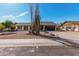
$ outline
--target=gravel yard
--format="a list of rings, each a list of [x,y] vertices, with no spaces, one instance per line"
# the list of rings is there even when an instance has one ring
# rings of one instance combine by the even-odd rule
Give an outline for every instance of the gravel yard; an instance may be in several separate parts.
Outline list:
[[[39,36],[34,35],[30,35],[29,36],[28,31],[18,31],[16,32],[9,33],[11,32],[7,33],[9,34],[5,33],[3,34],[2,32],[0,35],[0,39],[39,39],[44,38]]]

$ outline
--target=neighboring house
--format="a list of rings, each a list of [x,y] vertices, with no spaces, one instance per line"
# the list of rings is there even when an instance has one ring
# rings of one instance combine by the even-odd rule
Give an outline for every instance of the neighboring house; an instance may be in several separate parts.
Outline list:
[[[59,31],[60,30],[69,31],[79,31],[79,21],[65,21],[65,22],[58,26]]]
[[[41,22],[40,25],[40,30],[46,31],[49,30],[54,31],[55,29],[56,24],[52,22]],[[27,31],[31,30],[31,23],[16,23],[16,30],[29,30]]]

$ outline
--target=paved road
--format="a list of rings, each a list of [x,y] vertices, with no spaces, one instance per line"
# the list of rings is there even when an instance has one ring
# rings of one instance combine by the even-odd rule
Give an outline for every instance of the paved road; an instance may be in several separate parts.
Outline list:
[[[27,47],[0,47],[0,56],[79,56],[79,48],[65,47],[59,47],[55,46],[57,47],[53,46],[37,46],[39,47],[35,46],[37,47],[33,46],[29,46]]]
[[[79,56],[79,48],[75,47],[71,47],[59,42],[60,41],[49,40],[51,39],[10,39],[12,40],[8,39],[4,40],[6,39],[2,40],[4,39],[0,40],[0,56]]]

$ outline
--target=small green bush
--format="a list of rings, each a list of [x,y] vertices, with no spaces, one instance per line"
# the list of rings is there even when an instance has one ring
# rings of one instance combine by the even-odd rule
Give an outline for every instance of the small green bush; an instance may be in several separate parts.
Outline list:
[[[11,30],[15,30],[16,26],[15,24],[11,24],[10,27]]]
[[[0,31],[1,31],[6,27],[4,25],[0,23]]]

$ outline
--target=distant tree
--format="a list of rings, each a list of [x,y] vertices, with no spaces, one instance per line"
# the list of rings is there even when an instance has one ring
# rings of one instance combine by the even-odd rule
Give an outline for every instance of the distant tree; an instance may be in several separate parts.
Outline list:
[[[14,31],[16,27],[16,25],[15,24],[11,24],[10,27],[11,31]]]
[[[7,21],[0,23],[6,27],[4,28],[7,28],[9,30],[13,30],[17,27],[16,26],[11,20],[5,20]]]
[[[1,31],[6,27],[4,25],[0,23],[0,31]]]
[[[3,24],[7,27],[5,28],[10,28],[10,26],[14,23],[12,21],[8,20],[6,20]]]
[[[3,22],[0,24],[5,25],[5,23]]]

